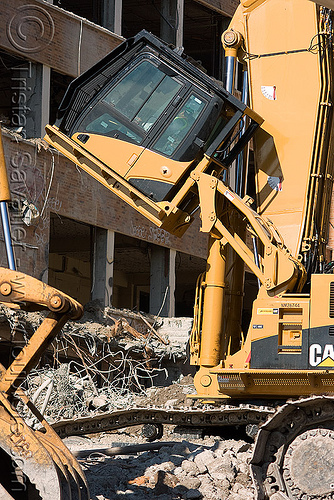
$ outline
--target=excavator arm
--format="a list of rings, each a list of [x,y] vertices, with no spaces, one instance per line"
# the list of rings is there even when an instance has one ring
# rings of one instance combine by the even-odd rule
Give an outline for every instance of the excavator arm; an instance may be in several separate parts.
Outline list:
[[[305,281],[305,270],[301,264],[291,256],[289,249],[285,246],[282,238],[273,224],[260,217],[248,204],[254,200],[242,199],[235,193],[222,181],[203,173],[192,172],[191,177],[197,182],[201,211],[202,231],[208,232],[214,237],[225,240],[234,250],[259,280],[266,290],[274,296],[296,288],[301,289]],[[263,255],[255,255],[238,233],[229,230],[227,221],[224,225],[224,217],[220,217],[216,210],[216,200],[221,196],[227,205],[224,211],[229,212],[234,209],[247,223],[247,229],[250,234],[257,237],[263,249]]]
[[[303,263],[309,274],[322,272],[326,258],[326,244],[328,237],[329,217],[333,179],[333,134],[332,130],[333,116],[332,103],[333,83],[332,30],[332,14],[333,2],[315,2],[300,0],[278,2],[271,0],[242,0],[228,30],[221,36],[229,64],[239,59],[249,76],[249,92],[250,106],[262,116],[264,123],[254,140],[256,193],[258,212],[272,220],[284,238],[293,255]],[[275,18],[275,22],[267,21]]]
[[[86,480],[79,464],[56,433],[20,387],[27,375],[38,363],[42,355],[68,320],[80,318],[83,311],[81,305],[61,292],[25,274],[12,270],[0,268],[0,301],[3,305],[24,311],[49,310],[48,314],[27,343],[8,367],[0,365],[0,437],[1,451],[0,495],[3,500],[12,500],[18,498],[41,498],[45,500],[89,500],[90,497]],[[29,427],[16,408],[17,402],[24,405],[40,424],[40,429],[35,431]]]

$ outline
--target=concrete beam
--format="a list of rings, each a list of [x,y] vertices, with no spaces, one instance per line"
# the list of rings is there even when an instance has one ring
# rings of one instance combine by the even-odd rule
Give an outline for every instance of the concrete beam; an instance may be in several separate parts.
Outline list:
[[[195,0],[196,2],[201,4],[208,8],[213,10],[225,16],[232,17],[236,9],[240,3],[239,0]]]
[[[2,0],[2,7],[0,17],[0,48],[24,57],[32,61],[43,64],[61,73],[75,77],[90,67],[106,55],[123,40],[120,36],[112,33],[108,30],[78,16],[46,2],[35,0],[30,0],[28,5],[24,0]]]

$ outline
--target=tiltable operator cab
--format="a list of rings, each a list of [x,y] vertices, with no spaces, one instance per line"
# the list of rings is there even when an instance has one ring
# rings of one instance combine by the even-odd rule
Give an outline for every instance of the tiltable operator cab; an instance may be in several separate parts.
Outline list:
[[[194,191],[185,185],[190,173],[202,162],[199,170],[210,174],[214,171],[220,173],[230,165],[247,143],[261,122],[260,117],[226,91],[220,83],[216,82],[182,56],[178,50],[174,50],[146,31],[141,31],[138,35],[126,41],[92,68],[76,79],[69,87],[58,112],[58,119],[53,127],[47,126],[47,132],[53,144],[80,165],[80,151],[85,151],[98,160],[100,169],[84,161],[82,167],[87,169],[92,176],[92,168],[98,180],[104,182],[111,189],[119,188],[128,202],[140,210],[145,206],[154,222],[175,234],[181,235],[191,220],[191,213],[198,207],[198,198],[194,199]],[[70,138],[79,146],[75,152],[66,139]],[[180,211],[187,213],[187,217],[182,219]],[[122,188],[116,184],[121,181]]]

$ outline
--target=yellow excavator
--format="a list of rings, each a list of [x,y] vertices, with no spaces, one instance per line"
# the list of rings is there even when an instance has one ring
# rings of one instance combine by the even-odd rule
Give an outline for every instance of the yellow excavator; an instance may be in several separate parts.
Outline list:
[[[334,499],[334,397],[334,264],[327,248],[333,180],[333,0],[242,0],[229,27],[221,36],[226,55],[226,81],[224,85],[208,76],[178,48],[172,48],[145,30],[126,41],[93,67],[71,83],[60,106],[56,123],[46,127],[46,141],[153,223],[181,238],[199,210],[201,219],[201,230],[209,235],[207,270],[198,280],[190,347],[191,363],[199,367],[195,378],[196,398],[226,406],[221,415],[234,404],[234,417],[246,420],[245,411],[269,401],[281,403],[277,413],[260,428],[251,467],[258,499]],[[82,473],[54,435],[54,430],[39,416],[45,433],[30,431],[15,411],[10,398],[18,397],[31,406],[18,385],[67,318],[80,315],[80,306],[60,292],[11,270],[4,270],[0,283],[0,300],[11,305],[29,308],[36,304],[50,309],[51,330],[38,332],[10,367],[2,368],[0,384],[4,425],[0,429],[3,454],[22,469],[33,490],[36,473],[42,462],[37,455],[27,457],[34,443],[49,455],[50,478],[59,475],[59,496],[40,495],[42,499],[86,498],[88,493]],[[258,290],[247,325],[242,321],[245,269],[256,277]],[[26,434],[31,440],[24,449],[22,467],[16,463],[10,441]],[[237,66],[242,68],[243,84],[241,100],[234,96]],[[5,484],[7,499],[17,499]],[[222,425],[226,422],[216,414],[211,418]],[[60,489],[66,487],[72,496],[65,496]],[[21,429],[21,435],[11,434],[12,429]]]

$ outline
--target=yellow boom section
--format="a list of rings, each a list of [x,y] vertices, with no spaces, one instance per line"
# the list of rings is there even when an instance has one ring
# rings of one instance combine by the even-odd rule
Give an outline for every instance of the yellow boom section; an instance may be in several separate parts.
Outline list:
[[[285,243],[295,256],[309,250],[311,246],[319,243],[323,256],[328,222],[326,216],[329,208],[333,166],[332,155],[328,155],[328,146],[331,140],[332,107],[331,96],[332,81],[330,40],[331,34],[331,22],[329,12],[313,3],[302,0],[243,0],[229,28],[241,34],[243,40],[238,56],[248,65],[250,88],[250,104],[265,120],[255,139],[256,173],[256,187],[259,212],[269,217],[284,236]],[[332,6],[334,2],[326,2]]]

